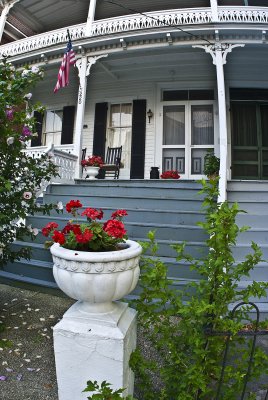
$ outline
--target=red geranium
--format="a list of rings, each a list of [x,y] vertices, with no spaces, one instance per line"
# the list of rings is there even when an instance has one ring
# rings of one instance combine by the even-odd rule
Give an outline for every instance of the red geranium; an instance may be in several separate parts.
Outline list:
[[[168,170],[170,171],[166,171],[161,174],[161,178],[164,179],[179,179],[180,177],[180,176],[177,170]]]
[[[104,163],[101,157],[99,156],[91,155],[93,156],[90,156],[86,159],[81,161],[81,165],[84,167],[86,166],[90,166],[101,167]]]
[[[82,205],[80,201],[78,200],[74,201],[76,200],[72,200],[66,204],[66,210],[68,213],[72,213],[72,214],[77,211],[77,209],[82,207]]]
[[[79,208],[83,207],[79,200],[71,200],[66,205],[66,210],[76,218],[75,223],[71,220],[65,225],[61,231],[57,230],[58,224],[54,222],[49,222],[42,230],[43,236],[51,236],[52,242],[47,242],[47,245],[51,245],[54,242],[58,243],[68,249],[87,251],[103,251],[116,250],[119,243],[122,243],[127,237],[125,228],[121,218],[127,215],[126,210],[118,210],[113,212],[110,219],[104,223],[99,222],[103,217],[103,210],[87,207],[80,215]],[[87,221],[83,223],[78,223],[77,217],[86,216]]]
[[[126,231],[124,228],[124,224],[120,221],[113,219],[106,222],[104,230],[108,233],[107,234],[112,237],[117,238],[122,238],[126,235]]]
[[[52,236],[52,239],[53,241],[62,245],[65,243],[65,236],[62,232],[55,230]]]
[[[99,210],[91,208],[87,208],[82,212],[81,216],[86,216],[88,218],[92,220],[101,219],[103,218],[103,213],[102,209]]]
[[[111,216],[113,218],[111,219],[121,218],[128,215],[127,211],[125,210],[118,210],[114,212],[113,212]]]

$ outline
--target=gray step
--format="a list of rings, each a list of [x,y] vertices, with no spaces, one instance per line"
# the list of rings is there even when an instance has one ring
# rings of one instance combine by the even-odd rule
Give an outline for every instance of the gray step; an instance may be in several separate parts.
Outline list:
[[[265,228],[252,228],[244,232],[239,233],[237,240],[238,243],[245,243],[249,244],[253,241],[260,245],[268,243],[268,226]]]
[[[12,263],[10,262],[3,267],[3,271],[11,273],[16,274],[22,278],[29,277],[34,279],[38,279],[43,281],[54,282],[54,279],[52,269],[52,263],[49,261],[44,261],[32,259],[31,260],[21,259]]]
[[[125,226],[129,237],[133,237],[138,236],[142,238],[146,238],[149,231],[155,231],[157,239],[169,239],[179,241],[204,241],[207,239],[207,235],[204,232],[199,226],[189,225],[179,225],[163,224],[143,223],[125,222]],[[38,229],[42,229],[46,224],[53,220],[48,216],[41,216],[37,217],[27,217],[27,223]],[[68,220],[67,220],[62,217],[54,217],[53,221],[59,224],[59,229],[62,229],[66,224]],[[44,238],[40,232],[35,239],[39,242],[44,242]],[[79,218],[78,221],[86,221]]]
[[[63,195],[72,197],[74,194],[78,196],[87,196],[90,200],[91,192],[95,196],[101,196],[108,197],[106,196],[127,197],[135,197],[140,196],[153,198],[154,197],[176,199],[191,198],[201,200],[204,196],[199,193],[200,187],[193,187],[185,185],[168,185],[166,188],[161,185],[151,185],[139,187],[120,183],[112,185],[108,183],[106,185],[102,184],[88,184],[84,183],[80,185],[50,185],[49,189],[47,189],[46,194]]]
[[[252,254],[253,252],[249,244],[238,243],[233,249],[232,248],[234,258],[238,261],[236,262],[238,262],[245,259],[245,256],[251,253]],[[268,244],[263,244],[260,246],[262,253],[262,259],[266,261],[267,259],[268,261]]]
[[[169,210],[157,210],[145,209],[141,208],[137,209],[130,208],[128,207],[124,207],[129,214],[124,218],[124,222],[148,223],[172,224],[183,225],[196,225],[199,221],[204,221],[205,217],[205,213],[200,211]],[[66,212],[64,207],[63,213],[57,213],[54,209],[50,214],[51,221],[55,218],[61,216],[70,219],[70,214]],[[102,207],[103,212],[106,219],[111,217],[112,212],[114,212],[117,208],[106,207]],[[80,208],[80,214],[83,212],[86,207]],[[35,214],[35,216],[44,216],[41,212],[39,214]]]
[[[141,195],[134,198],[123,196],[119,197],[115,195],[103,196],[96,196],[92,194],[91,197],[84,195],[68,195],[46,194],[44,199],[45,203],[52,203],[56,204],[58,201],[62,201],[64,205],[71,200],[80,200],[80,201],[84,207],[90,207],[99,208],[107,206],[112,207],[116,209],[128,207],[137,209],[142,208],[146,208],[151,210],[158,209],[169,210],[167,209],[176,210],[184,210],[197,211],[201,210],[201,201],[197,199],[195,201],[191,198],[179,199],[175,199],[152,197],[144,197]]]
[[[253,280],[257,281],[261,281],[268,280],[268,276],[267,272],[268,268],[268,262],[261,262],[257,265],[256,265],[252,271],[250,271],[250,275],[248,276],[243,276],[242,279],[244,282],[249,281],[253,281]]]
[[[231,202],[236,202],[240,203],[244,201],[253,202],[251,201],[258,202],[268,202],[268,190],[266,191],[234,191],[228,192],[228,201]]]
[[[268,215],[263,214],[257,215],[246,213],[241,213],[237,215],[237,219],[236,222],[238,226],[248,226],[252,228],[267,228],[268,230]]]
[[[26,276],[22,277],[16,274],[1,270],[0,271],[0,282],[13,282],[11,281],[18,282],[26,283],[39,287],[44,287],[52,289],[58,289],[58,287],[55,282],[43,281],[45,280],[31,278]]]
[[[268,214],[268,200],[266,201],[261,201],[255,202],[257,201],[239,200],[241,201],[237,201],[240,209],[250,214],[257,215],[267,216]]]
[[[91,187],[121,187],[119,186],[130,188],[134,187],[142,189],[143,188],[154,187],[162,189],[178,188],[187,189],[191,189],[199,190],[203,187],[199,182],[192,180],[185,180],[181,179],[177,180],[166,180],[158,179],[160,180],[140,179],[135,179],[127,180],[129,179],[122,180],[124,179],[114,180],[94,180],[76,179],[74,184],[79,186],[84,185]],[[55,184],[51,186],[60,186]]]
[[[228,181],[227,185],[227,189],[228,193],[234,191],[238,191],[236,192],[243,191],[251,192],[262,191],[268,191],[268,182],[264,180],[231,180],[233,181]]]

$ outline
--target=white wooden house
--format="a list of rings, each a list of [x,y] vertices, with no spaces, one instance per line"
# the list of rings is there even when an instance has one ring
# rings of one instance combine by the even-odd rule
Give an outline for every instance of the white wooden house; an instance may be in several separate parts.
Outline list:
[[[30,150],[38,153],[53,143],[57,149],[77,155],[76,169],[71,174],[71,178],[81,178],[80,158],[82,148],[87,148],[87,155],[96,154],[104,156],[107,146],[123,145],[121,180],[149,179],[151,167],[156,166],[163,171],[177,168],[183,180],[190,181],[203,177],[204,157],[208,149],[213,149],[220,158],[220,200],[240,200],[245,203],[243,208],[257,210],[258,218],[252,217],[253,222],[259,218],[260,223],[255,229],[262,238],[264,253],[268,250],[268,131],[268,0],[58,0],[1,0],[2,12],[0,22],[1,43],[0,56],[9,56],[12,63],[19,67],[25,64],[41,66],[46,70],[44,80],[35,88],[33,99],[46,105],[46,113],[40,122],[39,137]],[[77,68],[72,68],[69,86],[53,93],[61,61],[67,42],[68,28],[77,57]]]

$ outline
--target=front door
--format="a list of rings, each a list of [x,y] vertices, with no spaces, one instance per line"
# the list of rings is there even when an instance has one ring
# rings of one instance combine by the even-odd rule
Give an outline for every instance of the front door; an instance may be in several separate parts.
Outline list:
[[[162,171],[177,170],[183,179],[198,179],[203,175],[204,165],[204,158],[208,150],[214,150],[214,103],[203,102],[189,101],[187,102],[179,102],[175,105],[173,101],[163,106],[163,131],[162,154]]]
[[[232,133],[232,178],[237,179],[268,179],[268,104],[254,102],[231,102],[231,109]]]

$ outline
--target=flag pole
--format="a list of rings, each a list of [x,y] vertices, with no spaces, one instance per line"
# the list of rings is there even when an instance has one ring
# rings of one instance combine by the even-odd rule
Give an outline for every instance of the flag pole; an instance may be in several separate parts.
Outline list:
[[[71,38],[70,33],[68,28],[67,31],[67,36],[69,41],[71,41]]]

